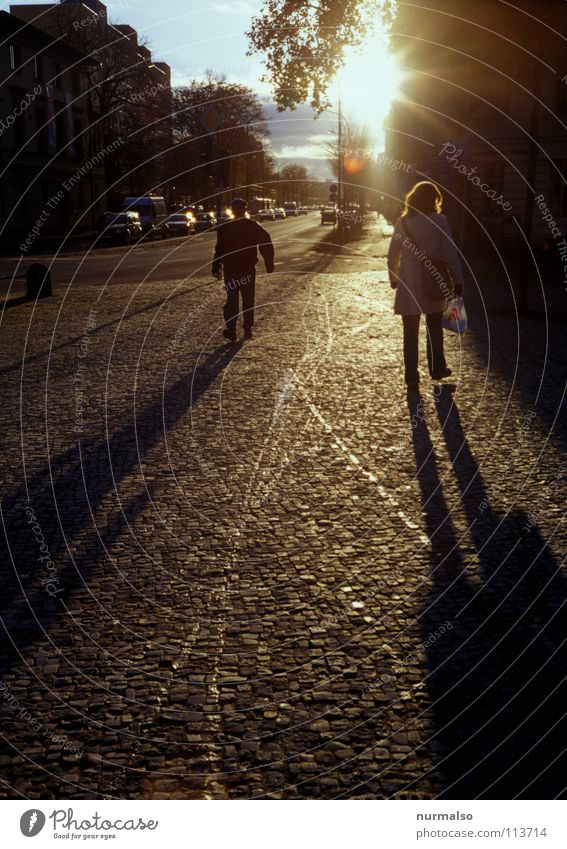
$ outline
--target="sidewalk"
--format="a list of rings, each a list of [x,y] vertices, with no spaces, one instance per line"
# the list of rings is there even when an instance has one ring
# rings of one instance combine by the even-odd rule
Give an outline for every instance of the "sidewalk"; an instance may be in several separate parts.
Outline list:
[[[4,798],[324,798],[526,796],[550,798],[565,786],[564,743],[565,599],[563,507],[564,421],[557,417],[564,391],[565,336],[555,324],[546,343],[541,321],[491,314],[486,322],[475,292],[470,293],[471,335],[446,339],[454,387],[425,389],[422,401],[407,402],[400,380],[401,334],[385,272],[260,275],[254,341],[227,347],[221,335],[222,289],[207,278],[141,287],[109,287],[99,301],[95,286],[7,311],[0,341],[0,364],[6,387],[2,408],[6,488],[1,511],[10,547],[4,558],[2,615],[9,635],[2,643],[0,707],[6,741],[0,751]]]

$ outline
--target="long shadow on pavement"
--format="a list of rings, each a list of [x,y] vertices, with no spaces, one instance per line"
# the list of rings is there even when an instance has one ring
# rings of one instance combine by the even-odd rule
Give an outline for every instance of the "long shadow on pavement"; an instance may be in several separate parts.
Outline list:
[[[106,551],[118,537],[129,532],[129,526],[147,506],[152,494],[146,489],[129,494],[125,504],[114,498],[103,527],[96,527],[94,519],[97,510],[126,476],[142,466],[144,457],[199,399],[240,350],[240,345],[221,345],[194,370],[173,384],[160,398],[138,414],[135,421],[126,422],[106,440],[88,441],[53,458],[49,464],[27,481],[27,490],[22,484],[4,498],[0,510],[3,532],[1,543],[0,582],[3,588],[0,615],[4,631],[0,639],[0,676],[20,659],[19,653],[40,640],[46,644],[54,621],[65,614],[65,604],[69,602],[76,587],[87,582],[95,564],[106,557]],[[26,506],[32,510],[37,523],[35,536]],[[50,595],[46,590],[48,579],[57,579],[50,586]],[[72,544],[75,550],[73,559],[68,552]],[[50,569],[46,558],[50,558],[55,568]],[[39,549],[42,540],[47,549]]]
[[[434,448],[424,419],[416,415],[418,399],[407,403],[414,423],[413,442],[427,530],[432,546],[431,594],[420,617],[426,656],[426,673],[436,728],[434,745],[439,771],[444,778],[438,790],[439,798],[552,798],[565,796],[567,729],[567,637],[565,608],[567,582],[544,539],[522,510],[515,509],[500,517],[492,507],[477,464],[470,450],[451,391],[445,386],[437,400],[437,411],[468,522],[468,535],[475,547],[478,566],[465,562],[459,551],[459,539],[443,494]]]

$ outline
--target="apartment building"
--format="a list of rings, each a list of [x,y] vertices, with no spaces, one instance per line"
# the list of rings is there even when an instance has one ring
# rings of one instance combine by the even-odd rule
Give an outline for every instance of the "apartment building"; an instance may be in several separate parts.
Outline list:
[[[110,22],[107,6],[98,0],[61,0],[61,2],[25,5],[15,4],[10,7],[13,14],[42,28],[54,36],[63,36],[66,41],[80,51],[96,59],[89,76],[87,96],[99,147],[106,147],[120,137],[128,140],[104,166],[110,203],[116,204],[121,195],[140,194],[158,190],[166,180],[167,151],[172,145],[171,105],[172,101],[170,68],[166,63],[153,61],[151,52],[135,30],[127,24]]]
[[[89,127],[90,121],[86,91],[91,62],[81,51],[7,12],[0,11],[0,182],[1,244],[12,246],[26,236],[42,214],[40,229],[42,237],[68,233],[73,228],[88,229],[104,204],[104,155],[94,158],[90,151]]]

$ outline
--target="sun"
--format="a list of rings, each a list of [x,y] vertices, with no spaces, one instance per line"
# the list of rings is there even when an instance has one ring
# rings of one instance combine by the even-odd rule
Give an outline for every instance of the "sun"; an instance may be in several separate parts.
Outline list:
[[[382,31],[373,36],[360,48],[347,49],[345,64],[337,74],[337,89],[340,93],[342,108],[345,118],[357,124],[363,125],[379,146],[383,136],[382,125],[390,110],[391,103],[397,96],[401,79],[401,71],[394,55],[388,49],[387,37]]]

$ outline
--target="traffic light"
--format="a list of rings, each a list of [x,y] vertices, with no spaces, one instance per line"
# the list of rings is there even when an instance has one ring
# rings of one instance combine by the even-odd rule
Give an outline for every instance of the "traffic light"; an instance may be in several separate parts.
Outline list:
[[[330,187],[329,203],[336,204],[338,201],[338,188],[337,184],[332,184]]]

